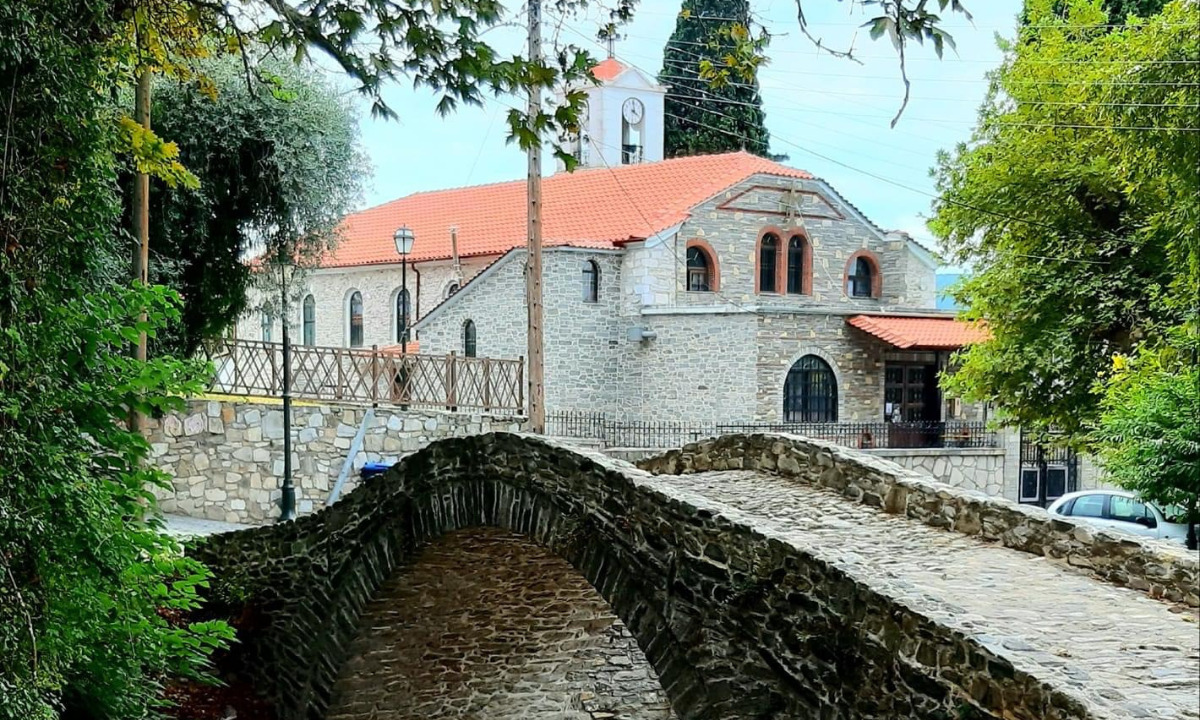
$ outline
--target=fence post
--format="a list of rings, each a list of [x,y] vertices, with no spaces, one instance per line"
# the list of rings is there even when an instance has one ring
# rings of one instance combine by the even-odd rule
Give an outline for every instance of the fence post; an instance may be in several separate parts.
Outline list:
[[[490,358],[483,358],[483,407],[485,411],[491,411],[491,387],[490,374],[491,362]]]
[[[525,387],[524,378],[524,365],[525,359],[523,355],[518,357],[517,372],[517,408],[518,412],[526,412],[525,405],[524,391]]]
[[[339,348],[334,351],[334,359],[337,369],[337,381],[335,393],[335,398],[339,400],[343,399],[343,395],[345,384],[345,371],[343,365],[342,354],[342,350]]]
[[[378,344],[372,344],[371,369],[371,401],[373,405],[378,405],[378,400],[379,372],[378,365],[379,355]]]
[[[445,383],[446,387],[446,405],[448,410],[454,410],[457,404],[456,397],[456,355],[455,351],[451,351],[447,357],[447,362]]]
[[[274,349],[270,343],[264,343],[264,347],[270,359],[271,370],[270,387],[271,392],[273,393],[275,389],[278,375],[278,369]]]

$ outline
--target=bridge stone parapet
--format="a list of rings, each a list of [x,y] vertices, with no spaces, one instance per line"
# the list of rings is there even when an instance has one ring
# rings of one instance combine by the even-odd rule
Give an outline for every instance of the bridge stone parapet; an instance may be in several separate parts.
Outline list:
[[[790,435],[768,434],[744,434],[705,440],[638,461],[638,467],[659,475],[674,475],[736,469],[771,473],[832,490],[853,501],[930,525],[997,543],[1005,547],[1059,561],[1108,581],[1145,591],[1151,596],[1196,607],[1200,604],[1200,555],[1172,543],[1108,531],[1075,520],[1048,515],[1045,510],[937,482],[881,458],[831,444]]]
[[[605,599],[636,640],[658,676],[676,714],[683,719],[739,720],[753,718],[1004,718],[1013,720],[1118,717],[1094,712],[1069,689],[1016,666],[1005,654],[907,600],[886,578],[841,567],[829,553],[796,540],[763,517],[681,484],[595,453],[579,451],[535,436],[497,433],[438,441],[400,462],[388,473],[365,482],[343,501],[294,522],[212,537],[193,548],[194,555],[214,568],[222,596],[243,599],[259,622],[246,638],[247,671],[284,720],[325,718],[349,648],[360,629],[362,611],[396,570],[411,563],[419,549],[451,530],[494,525],[524,534],[571,564]],[[932,483],[927,497],[919,479],[868,455],[851,456],[793,438],[751,436],[695,446],[652,460],[646,466],[661,473],[751,465],[813,479],[866,502],[966,530],[969,522],[994,523],[988,511],[962,501],[952,515]],[[959,517],[974,512],[978,521]]]

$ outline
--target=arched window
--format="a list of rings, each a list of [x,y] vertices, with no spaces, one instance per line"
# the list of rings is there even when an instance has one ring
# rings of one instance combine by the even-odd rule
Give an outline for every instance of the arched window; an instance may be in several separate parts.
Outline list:
[[[314,296],[310,294],[305,297],[302,307],[302,341],[305,346],[313,346],[316,344],[315,339],[315,317],[316,309]]]
[[[460,288],[459,282],[452,282],[446,289],[445,297],[448,298],[457,293]]]
[[[272,342],[272,324],[270,314],[264,309],[261,313],[260,323],[261,321],[261,338],[263,342]]]
[[[780,250],[780,239],[775,233],[767,233],[761,238],[759,250],[759,275],[758,292],[773,293],[778,292],[777,276],[778,272],[778,258]]]
[[[476,328],[475,323],[469,319],[464,322],[463,329],[463,354],[467,357],[476,357]]]
[[[783,409],[785,422],[837,422],[837,388],[836,379],[830,366],[822,359],[814,355],[805,355],[792,366],[787,375],[784,387]]]
[[[350,296],[348,300],[348,338],[350,347],[362,347],[364,341],[363,332],[363,300],[360,292],[354,291]]]
[[[687,273],[687,292],[707,292],[713,290],[712,275],[712,264],[707,252],[702,247],[692,246],[687,249],[686,259]]]
[[[846,294],[854,298],[878,298],[880,294],[880,277],[878,277],[878,267],[869,252],[862,251],[853,254],[846,266]]]
[[[805,239],[798,234],[789,239],[787,254],[786,290],[787,294],[802,294],[806,292],[805,273]]]
[[[597,263],[593,260],[588,260],[583,264],[582,273],[582,293],[583,301],[587,303],[598,303],[599,291],[600,270]]]
[[[395,342],[402,343],[408,341],[408,333],[410,321],[410,312],[411,308],[410,295],[407,289],[402,289],[396,293],[395,300]]]

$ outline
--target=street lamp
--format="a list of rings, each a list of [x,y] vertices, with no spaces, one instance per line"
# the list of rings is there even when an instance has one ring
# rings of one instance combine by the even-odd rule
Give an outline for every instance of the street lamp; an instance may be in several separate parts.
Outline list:
[[[409,303],[406,278],[407,256],[411,253],[415,237],[411,229],[405,225],[394,231],[394,240],[397,253],[401,256],[402,264],[402,286],[400,303],[402,330],[398,339],[401,344],[401,354],[406,354],[409,331],[408,327]]]

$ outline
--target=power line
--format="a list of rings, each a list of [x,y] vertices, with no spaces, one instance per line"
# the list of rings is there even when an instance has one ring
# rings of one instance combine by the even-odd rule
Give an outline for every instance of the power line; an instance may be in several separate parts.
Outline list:
[[[1026,64],[1049,65],[1076,64],[1107,65],[1111,64],[1120,65],[1193,65],[1200,64],[1200,60],[1189,59],[1183,60],[1100,60],[1063,59],[1059,60],[1022,60]],[[696,41],[668,39],[665,47],[684,45],[712,48],[711,43]],[[812,57],[812,52],[777,50],[772,54]],[[992,60],[955,58],[950,62],[973,63],[982,63],[995,64]],[[863,55],[855,54],[854,57],[861,59],[895,59],[895,55]],[[947,62],[943,59],[918,56],[910,59],[930,61]],[[648,40],[653,40],[654,38],[631,35],[627,37]]]

